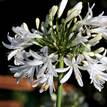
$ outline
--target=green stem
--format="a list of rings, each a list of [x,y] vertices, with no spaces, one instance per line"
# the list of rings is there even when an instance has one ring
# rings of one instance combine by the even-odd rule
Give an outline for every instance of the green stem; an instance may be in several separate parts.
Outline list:
[[[62,90],[63,86],[61,82],[60,84],[60,79],[62,78],[63,74],[59,74],[58,77],[58,85],[57,98],[56,107],[61,107],[62,97]],[[60,68],[63,68],[64,66],[64,64],[63,57],[61,57],[59,65]]]

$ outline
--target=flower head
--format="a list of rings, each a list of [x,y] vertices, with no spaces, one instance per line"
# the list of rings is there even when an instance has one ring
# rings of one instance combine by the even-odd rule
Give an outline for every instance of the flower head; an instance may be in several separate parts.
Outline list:
[[[62,0],[59,6],[55,5],[49,10],[49,13],[46,17],[45,21],[39,21],[41,20],[37,17],[35,21],[36,23],[36,29],[33,29],[31,33],[26,25],[28,24],[23,23],[22,25],[17,27],[13,27],[12,29],[15,34],[14,37],[8,36],[10,35],[7,36],[10,43],[11,44],[7,44],[3,42],[3,44],[6,48],[11,49],[11,50],[8,56],[8,60],[14,58],[14,66],[10,66],[10,70],[14,73],[14,77],[16,77],[18,83],[21,79],[26,78],[32,83],[34,88],[35,87],[40,86],[40,92],[47,91],[45,90],[49,89],[51,95],[55,89],[54,84],[54,79],[57,78],[60,73],[64,75],[60,78],[60,82],[63,83],[67,81],[72,75],[73,71],[78,84],[83,88],[82,71],[88,71],[91,81],[94,85],[100,92],[103,87],[103,85],[107,80],[107,76],[106,69],[107,71],[106,51],[105,47],[99,47],[101,46],[96,44],[100,44],[101,39],[107,39],[107,17],[103,12],[99,15],[95,16],[94,17],[92,9],[96,5],[94,4],[90,7],[88,3],[88,11],[84,17],[81,16],[82,8],[82,2],[77,3],[75,6],[67,11],[64,18],[62,18],[62,15],[66,6],[68,2],[68,0]],[[62,66],[59,67],[59,66],[62,60],[63,64],[63,69]],[[30,46],[34,46],[33,48]]]

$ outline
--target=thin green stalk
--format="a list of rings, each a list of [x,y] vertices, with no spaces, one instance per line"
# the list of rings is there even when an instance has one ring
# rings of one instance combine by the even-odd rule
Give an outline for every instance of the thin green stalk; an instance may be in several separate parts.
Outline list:
[[[60,79],[62,78],[63,74],[59,74],[58,79],[58,85],[57,98],[56,107],[61,107],[62,97],[62,89],[63,87],[61,82],[60,84]],[[60,68],[63,68],[64,66],[64,64],[63,57],[61,57],[59,65]]]

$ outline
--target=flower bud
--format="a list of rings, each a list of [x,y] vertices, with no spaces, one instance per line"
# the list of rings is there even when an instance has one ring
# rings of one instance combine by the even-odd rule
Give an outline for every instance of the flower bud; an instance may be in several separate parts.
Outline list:
[[[59,8],[58,14],[58,18],[60,18],[67,4],[68,0],[62,0]]]

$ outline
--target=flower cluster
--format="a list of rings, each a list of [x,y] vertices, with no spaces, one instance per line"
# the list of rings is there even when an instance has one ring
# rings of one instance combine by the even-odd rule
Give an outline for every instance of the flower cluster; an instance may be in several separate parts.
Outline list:
[[[86,70],[89,74],[92,83],[94,84],[95,88],[99,90],[100,92],[103,87],[103,85],[107,79],[107,64],[106,49],[103,47],[97,47],[97,43],[98,45],[102,39],[107,39],[107,16],[103,16],[103,12],[99,15],[94,17],[93,14],[92,10],[95,4],[93,4],[91,8],[88,4],[88,12],[87,12],[85,17],[83,17],[79,14],[81,14],[82,6],[82,2],[77,3],[75,6],[63,14],[65,8],[67,4],[68,0],[62,0],[59,6],[55,5],[49,10],[49,14],[46,16],[46,20],[44,22],[40,22],[40,18],[36,18],[36,29],[34,29],[30,32],[25,22],[19,27],[13,27],[12,29],[15,34],[14,38],[8,35],[8,39],[10,43],[10,44],[3,43],[4,46],[9,49],[12,49],[8,56],[8,60],[12,59],[14,56],[14,66],[10,66],[10,71],[12,71],[17,80],[17,84],[21,79],[25,78],[29,80],[33,85],[33,87],[41,86],[40,91],[41,92],[46,91],[49,87],[50,94],[55,90],[54,81],[55,77],[56,79],[60,73],[64,75],[60,79],[60,83],[65,83],[71,76],[73,72],[74,72],[76,80],[82,88],[83,84],[81,72]],[[36,51],[36,52],[32,50],[27,51],[27,47],[28,48],[33,45],[37,48],[41,48]],[[57,67],[61,59],[64,63],[64,68]],[[66,17],[62,18],[64,14]]]

